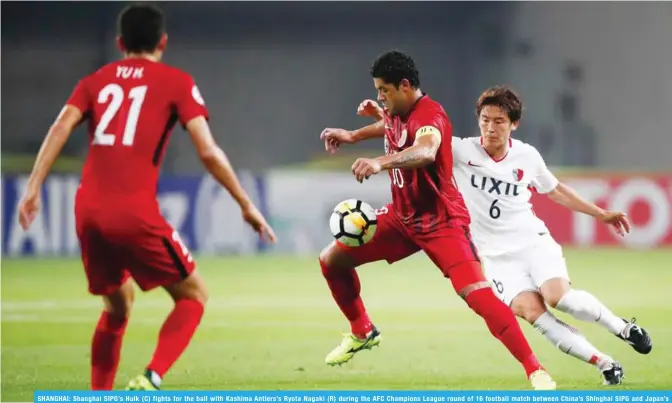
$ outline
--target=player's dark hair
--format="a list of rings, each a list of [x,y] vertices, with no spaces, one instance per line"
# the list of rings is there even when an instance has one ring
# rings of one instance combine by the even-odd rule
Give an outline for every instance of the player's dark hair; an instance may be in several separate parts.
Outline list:
[[[165,21],[163,13],[159,8],[153,5],[145,4],[134,4],[123,9],[118,18],[118,32],[121,38],[121,42],[126,50],[132,53],[153,52],[158,46],[162,36],[165,32]]]
[[[396,50],[392,50],[381,55],[376,59],[371,69],[371,76],[382,80],[388,84],[393,84],[397,89],[403,79],[407,79],[413,88],[419,88],[420,82],[419,73],[412,58],[408,55]]]
[[[522,116],[523,106],[522,100],[520,98],[511,88],[504,86],[495,86],[484,91],[479,98],[476,104],[476,113],[478,117],[485,106],[496,106],[505,111],[512,123],[519,122]]]

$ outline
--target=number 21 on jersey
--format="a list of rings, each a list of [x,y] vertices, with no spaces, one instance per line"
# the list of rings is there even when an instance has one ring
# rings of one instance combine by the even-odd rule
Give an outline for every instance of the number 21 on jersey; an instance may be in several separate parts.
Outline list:
[[[106,133],[112,119],[116,116],[127,97],[130,99],[130,107],[129,107],[122,137],[122,144],[125,146],[132,146],[134,141],[140,112],[146,95],[147,89],[147,85],[134,87],[126,95],[124,90],[120,85],[112,83],[105,86],[98,95],[97,102],[101,104],[109,103],[102,116],[95,130],[93,145],[111,146],[115,144],[117,134]]]

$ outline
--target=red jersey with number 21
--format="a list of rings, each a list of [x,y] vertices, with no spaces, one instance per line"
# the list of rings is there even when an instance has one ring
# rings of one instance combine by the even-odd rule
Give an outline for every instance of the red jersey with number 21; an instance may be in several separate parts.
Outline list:
[[[440,133],[442,141],[433,163],[419,169],[405,169],[397,168],[389,170],[394,210],[396,214],[409,230],[416,233],[425,233],[447,227],[469,226],[470,221],[469,214],[462,197],[453,180],[452,139],[452,128],[449,118],[441,105],[424,94],[412,108],[405,117],[391,117],[385,112],[385,146],[386,154],[394,154],[402,151],[413,145],[418,132],[436,129]]]
[[[208,118],[207,108],[191,76],[177,68],[142,58],[129,58],[108,64],[79,82],[67,103],[78,108],[89,122],[90,148],[82,173],[79,197],[88,202],[116,205],[128,203],[139,204],[156,203],[156,192],[160,168],[167,142],[173,127],[178,120],[183,125],[199,115]]]

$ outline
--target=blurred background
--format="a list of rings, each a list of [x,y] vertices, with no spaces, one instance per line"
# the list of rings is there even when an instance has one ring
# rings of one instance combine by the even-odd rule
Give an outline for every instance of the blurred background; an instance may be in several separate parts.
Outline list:
[[[376,55],[395,47],[411,54],[420,68],[422,88],[445,106],[453,122],[456,136],[476,135],[475,100],[484,88],[501,83],[513,86],[526,102],[522,123],[515,136],[536,146],[558,174],[576,186],[587,197],[612,208],[628,209],[637,225],[633,236],[617,241],[588,219],[559,211],[539,200],[540,215],[551,209],[550,224],[558,239],[569,245],[622,244],[631,247],[651,247],[672,243],[671,224],[672,74],[672,3],[478,2],[383,3],[379,2],[188,2],[161,2],[168,20],[169,46],[165,61],[193,74],[211,111],[214,134],[242,175],[246,185],[277,227],[282,241],[274,248],[283,252],[315,252],[330,239],[326,222],[330,210],[341,198],[360,197],[377,206],[389,200],[388,179],[382,175],[360,186],[347,174],[354,157],[383,153],[382,143],[374,141],[349,148],[337,157],[326,156],[318,135],[324,127],[356,128],[369,122],[354,115],[359,101],[376,96],[368,71]],[[2,85],[3,255],[77,254],[71,205],[88,139],[83,126],[70,140],[55,171],[45,187],[45,212],[32,231],[24,235],[15,223],[15,205],[26,173],[50,124],[79,78],[120,56],[115,45],[115,20],[123,2],[14,2],[2,4]],[[164,175],[159,194],[166,214],[192,249],[206,253],[253,253],[263,249],[230,207],[232,201],[206,177],[185,133],[178,126],[173,133],[163,166]]]

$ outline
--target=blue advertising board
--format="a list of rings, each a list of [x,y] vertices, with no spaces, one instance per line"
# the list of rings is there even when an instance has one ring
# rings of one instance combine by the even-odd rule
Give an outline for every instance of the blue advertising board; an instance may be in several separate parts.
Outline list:
[[[256,235],[243,222],[236,203],[220,185],[209,175],[199,176],[163,176],[160,181],[157,196],[164,216],[180,233],[183,241],[193,252],[210,253],[232,253],[241,254],[258,252],[263,246]],[[78,255],[79,248],[75,230],[74,203],[80,177],[73,175],[50,175],[42,188],[42,208],[30,229],[26,232],[18,225],[17,212],[18,202],[25,189],[28,176],[11,176],[2,178],[2,256],[28,256],[32,255],[53,256]],[[240,172],[239,176],[244,187],[263,213],[266,209],[266,204],[263,179],[247,172]]]

